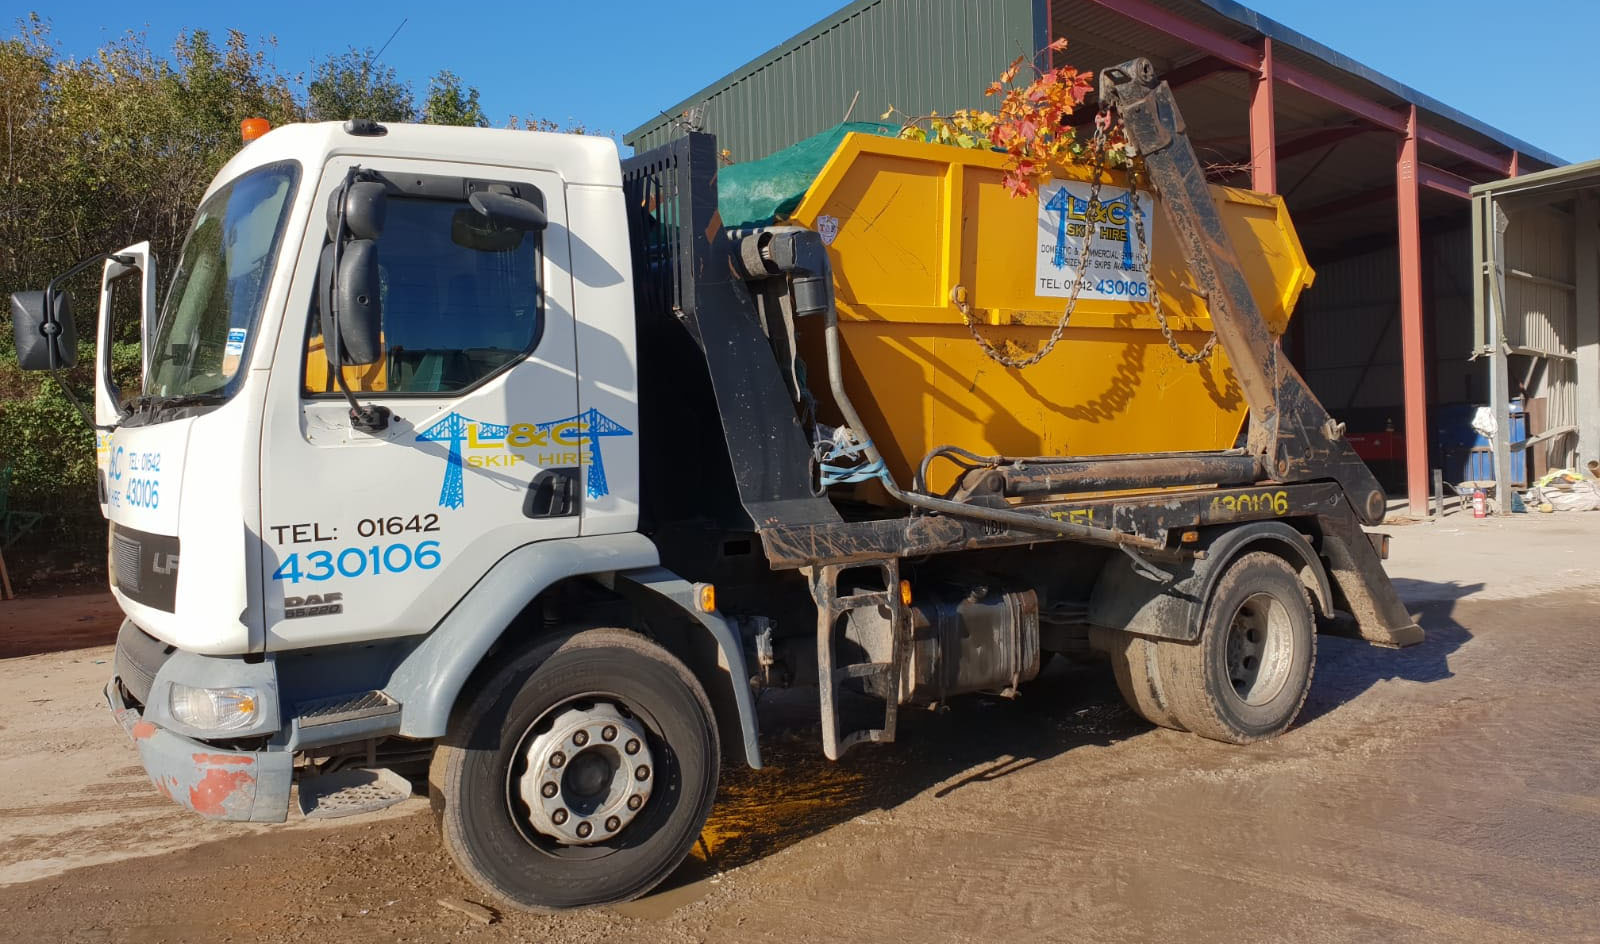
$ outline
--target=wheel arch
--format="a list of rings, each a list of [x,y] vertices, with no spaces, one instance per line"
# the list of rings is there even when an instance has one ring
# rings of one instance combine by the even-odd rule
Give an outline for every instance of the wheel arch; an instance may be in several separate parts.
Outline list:
[[[1306,536],[1285,521],[1258,521],[1212,530],[1202,535],[1205,558],[1187,560],[1171,568],[1171,581],[1153,581],[1148,570],[1139,570],[1127,555],[1116,554],[1109,556],[1092,591],[1088,619],[1091,624],[1151,637],[1191,641],[1200,637],[1206,602],[1231,563],[1250,551],[1265,551],[1283,559],[1299,574],[1311,597],[1318,616],[1329,619],[1333,613],[1333,598],[1328,576],[1316,550]]]
[[[695,585],[660,566],[657,549],[647,537],[637,533],[583,537],[531,544],[515,549],[497,562],[395,668],[384,691],[401,704],[400,735],[427,740],[445,736],[459,703],[473,694],[472,680],[494,660],[493,654],[533,604],[572,581],[590,581],[618,592],[644,617],[652,606],[658,614],[670,608],[688,618],[676,622],[703,628],[714,656],[710,661],[699,657],[708,647],[683,633],[665,633],[656,640],[691,668],[718,712],[739,723],[746,762],[760,768],[756,718],[742,649],[736,629],[718,613],[701,613],[694,607]],[[518,650],[572,627],[535,632],[517,640]]]

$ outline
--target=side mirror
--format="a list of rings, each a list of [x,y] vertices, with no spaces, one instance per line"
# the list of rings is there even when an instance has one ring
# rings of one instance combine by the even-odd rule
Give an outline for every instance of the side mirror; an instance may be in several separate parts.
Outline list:
[[[342,221],[345,240],[336,250],[334,243],[324,247],[320,268],[321,274],[322,316],[326,355],[332,372],[345,366],[372,364],[381,358],[381,275],[378,263],[377,241],[386,220],[387,191],[383,182],[356,180],[333,192],[327,212],[329,238],[338,241]],[[338,261],[335,288],[328,290],[335,257]]]
[[[356,181],[332,194],[327,212],[328,235],[330,239],[337,235],[340,212],[342,207],[347,237],[376,240],[381,233],[386,219],[387,190],[383,183],[375,181]]]
[[[339,343],[346,364],[357,365],[372,364],[381,357],[381,281],[376,240],[367,238],[357,238],[346,243],[340,256],[337,284],[332,304],[337,315]],[[330,344],[327,348],[331,365],[338,370],[338,365],[333,363],[335,346]]]
[[[45,291],[18,292],[11,295],[11,311],[15,344],[19,366],[25,370],[58,370],[74,367],[76,360],[76,332],[68,293],[58,289],[53,295],[53,304]]]

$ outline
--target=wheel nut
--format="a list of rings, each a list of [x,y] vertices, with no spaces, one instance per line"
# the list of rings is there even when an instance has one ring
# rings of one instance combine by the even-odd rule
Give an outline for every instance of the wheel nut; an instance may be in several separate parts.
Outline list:
[[[615,832],[619,830],[621,826],[620,819],[615,816],[610,816],[605,822],[605,827],[608,832]]]
[[[549,765],[554,768],[560,768],[565,764],[566,760],[564,753],[560,752],[553,753],[549,760]]]
[[[611,725],[607,725],[602,729],[601,736],[603,740],[609,742],[615,739],[617,735],[617,728]]]
[[[627,805],[630,810],[636,811],[643,805],[643,798],[636,794],[629,797],[627,801]]]
[[[573,735],[572,740],[576,746],[581,747],[585,745],[589,740],[589,736],[586,731],[580,730]]]
[[[557,783],[551,782],[547,782],[542,786],[541,791],[542,796],[546,798],[554,798],[558,791]]]
[[[576,829],[577,835],[581,838],[586,838],[592,833],[592,827],[590,823],[586,822],[581,822]]]
[[[635,775],[637,780],[642,781],[647,780],[650,775],[650,771],[649,767],[645,765],[642,765],[635,770]]]
[[[629,755],[634,755],[640,750],[641,746],[640,742],[636,739],[630,739],[625,746],[625,752]]]
[[[557,826],[564,824],[568,819],[568,812],[564,809],[557,809],[552,814],[552,820]]]

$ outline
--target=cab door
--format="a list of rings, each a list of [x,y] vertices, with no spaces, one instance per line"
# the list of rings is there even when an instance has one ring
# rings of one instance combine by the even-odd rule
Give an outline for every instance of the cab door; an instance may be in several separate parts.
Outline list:
[[[152,323],[155,317],[155,259],[148,240],[116,251],[103,265],[96,339],[96,365],[94,407],[98,493],[102,514],[109,517],[109,503],[114,491],[119,500],[123,497],[121,482],[111,480],[114,433],[110,431],[121,418],[121,405],[140,394],[140,386],[149,367]],[[121,320],[136,314],[139,320],[140,373],[135,377],[123,377],[130,387],[124,390],[113,375],[113,342],[127,331],[120,330]],[[148,496],[142,496],[141,502],[148,505]],[[122,478],[119,466],[117,479]]]
[[[583,501],[582,468],[589,461],[594,423],[578,414],[576,348],[566,206],[561,178],[552,172],[498,170],[444,162],[337,158],[324,168],[298,260],[265,405],[261,450],[261,542],[267,648],[288,648],[426,632],[505,554],[521,545],[579,535]],[[386,213],[377,243],[382,319],[381,354],[374,364],[344,367],[344,377],[359,402],[389,409],[388,427],[371,433],[352,427],[350,408],[327,364],[318,311],[317,270],[328,235],[322,210],[355,164],[386,184]],[[549,223],[543,232],[497,232],[466,201],[476,188],[507,192],[542,205]]]

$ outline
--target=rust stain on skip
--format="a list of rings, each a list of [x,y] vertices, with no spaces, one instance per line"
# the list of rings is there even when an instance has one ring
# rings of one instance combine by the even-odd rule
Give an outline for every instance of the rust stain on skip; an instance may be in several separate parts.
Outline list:
[[[198,814],[219,817],[226,815],[228,803],[239,790],[253,787],[256,779],[246,771],[213,768],[205,772],[198,783],[189,790],[190,805]]]

